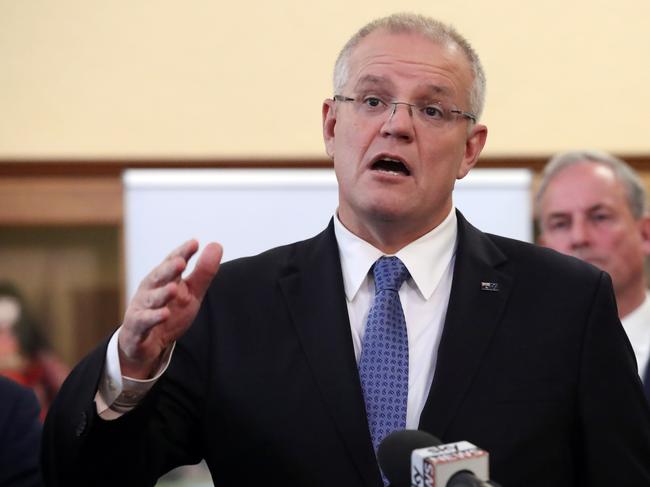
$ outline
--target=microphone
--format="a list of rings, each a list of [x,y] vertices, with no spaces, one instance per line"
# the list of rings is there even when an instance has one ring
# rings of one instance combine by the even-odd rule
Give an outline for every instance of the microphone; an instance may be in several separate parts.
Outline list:
[[[475,487],[498,486],[498,484],[489,481],[488,453],[472,444],[464,441],[442,445],[439,439],[428,433],[417,430],[401,430],[390,434],[379,445],[377,455],[379,464],[391,487]]]
[[[390,434],[380,442],[377,452],[377,456],[378,462],[383,473],[390,482],[390,487],[411,487],[411,455],[414,450],[442,444],[436,437],[426,432],[418,430],[399,430]]]

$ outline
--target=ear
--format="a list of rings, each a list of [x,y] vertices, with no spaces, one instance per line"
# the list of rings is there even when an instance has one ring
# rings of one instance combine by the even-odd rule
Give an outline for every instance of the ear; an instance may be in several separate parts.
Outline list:
[[[475,124],[472,128],[466,140],[463,159],[458,169],[457,175],[457,179],[463,179],[476,164],[479,156],[485,144],[487,137],[487,126],[480,124]]]
[[[334,158],[334,149],[336,117],[336,112],[334,100],[330,99],[327,99],[323,101],[322,110],[323,139],[325,144],[326,152],[330,158]]]
[[[650,255],[650,216],[643,216],[637,223],[640,233],[642,244],[642,248],[643,252],[646,256]]]

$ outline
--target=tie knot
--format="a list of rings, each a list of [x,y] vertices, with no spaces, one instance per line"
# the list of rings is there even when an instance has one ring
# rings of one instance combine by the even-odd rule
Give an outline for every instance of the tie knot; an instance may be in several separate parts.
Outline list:
[[[382,257],[376,261],[373,267],[373,271],[375,282],[375,292],[386,290],[398,291],[402,284],[409,276],[409,272],[399,258],[394,256],[392,257]]]

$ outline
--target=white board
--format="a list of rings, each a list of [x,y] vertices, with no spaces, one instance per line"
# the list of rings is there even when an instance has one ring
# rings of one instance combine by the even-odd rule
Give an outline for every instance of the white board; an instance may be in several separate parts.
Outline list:
[[[253,255],[272,247],[311,237],[325,228],[337,206],[338,194],[334,172],[330,169],[178,169],[169,170],[137,169],[124,172],[126,277],[128,298],[132,296],[142,278],[173,249],[190,238],[197,238],[202,245],[210,241],[218,241],[224,246],[224,261],[247,255]],[[529,170],[475,169],[464,179],[456,183],[454,203],[473,224],[484,231],[529,241],[532,237],[530,186],[533,178]]]

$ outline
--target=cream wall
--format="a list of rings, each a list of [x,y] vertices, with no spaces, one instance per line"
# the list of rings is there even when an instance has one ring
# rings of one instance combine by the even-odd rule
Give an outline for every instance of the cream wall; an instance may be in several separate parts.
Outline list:
[[[318,158],[324,156],[320,132],[320,107],[323,98],[331,95],[330,70],[339,49],[350,34],[371,18],[395,11],[396,2],[332,0],[317,2],[281,0],[252,2],[193,0],[0,0],[0,159],[54,157],[103,157]],[[403,0],[398,8],[429,14],[455,25],[474,44],[483,60],[488,78],[488,100],[484,120],[491,130],[486,152],[491,155],[541,155],[571,147],[594,147],[624,154],[650,154],[647,116],[650,112],[650,4],[649,0],[587,1],[457,0],[442,2]]]

